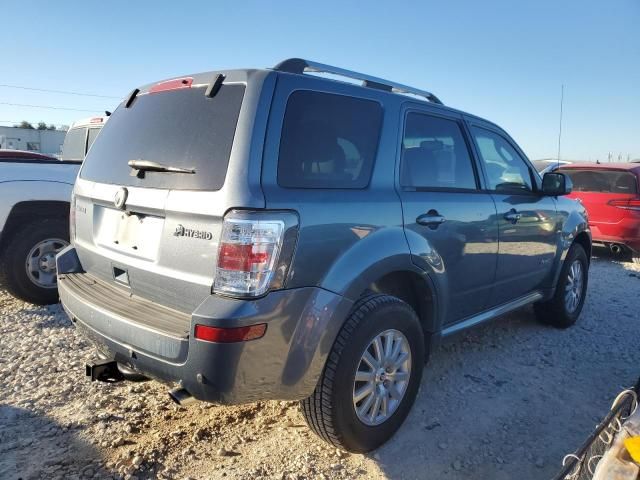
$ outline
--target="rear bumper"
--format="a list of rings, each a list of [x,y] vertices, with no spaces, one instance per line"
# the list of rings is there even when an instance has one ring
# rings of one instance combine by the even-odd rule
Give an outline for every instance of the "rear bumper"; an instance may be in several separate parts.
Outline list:
[[[594,222],[589,224],[592,232],[592,237],[594,242],[623,244],[636,252],[640,253],[640,218],[625,218],[617,223],[606,223]]]
[[[99,281],[92,287],[87,287],[87,282],[96,282],[88,273],[59,273],[58,287],[62,304],[77,328],[101,349],[120,363],[158,380],[169,383],[177,382],[197,399],[216,403],[233,404],[272,399],[297,400],[308,397],[313,391],[335,338],[353,302],[334,293],[315,287],[275,291],[259,299],[248,301],[211,295],[190,315],[166,309],[130,296],[122,289],[117,309],[99,291],[103,286]],[[195,339],[192,333],[196,324],[224,327],[246,326],[266,322],[267,328],[264,337],[252,341],[236,343],[214,343]],[[76,254],[69,246],[60,256]],[[106,285],[111,288],[110,295],[117,295],[117,287]],[[168,327],[171,315],[175,315],[175,325]],[[150,317],[145,308],[155,309]],[[154,316],[160,319],[155,325],[151,320]]]

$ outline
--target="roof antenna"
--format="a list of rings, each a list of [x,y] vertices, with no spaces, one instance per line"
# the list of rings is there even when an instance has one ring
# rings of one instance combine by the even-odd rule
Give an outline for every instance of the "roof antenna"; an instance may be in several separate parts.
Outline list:
[[[564,88],[564,84],[562,84],[561,89],[560,109],[559,130],[558,141],[557,164],[557,168],[560,168],[561,143],[562,128],[563,110]]]

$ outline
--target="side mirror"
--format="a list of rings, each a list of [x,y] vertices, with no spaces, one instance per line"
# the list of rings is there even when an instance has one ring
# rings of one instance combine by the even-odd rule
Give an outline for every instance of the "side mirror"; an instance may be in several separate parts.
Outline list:
[[[570,178],[563,173],[555,172],[548,172],[543,176],[542,189],[543,196],[561,196],[571,193],[573,185]]]

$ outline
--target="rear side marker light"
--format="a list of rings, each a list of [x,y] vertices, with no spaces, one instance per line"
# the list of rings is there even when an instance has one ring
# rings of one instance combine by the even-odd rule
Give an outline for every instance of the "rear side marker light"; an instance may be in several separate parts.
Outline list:
[[[193,77],[187,77],[165,81],[154,85],[149,89],[149,94],[155,93],[173,90],[183,89],[187,88],[191,88],[193,81]]]
[[[264,336],[267,328],[267,324],[259,324],[244,327],[222,328],[203,325],[196,325],[194,335],[196,339],[210,342],[221,343],[232,343],[248,341],[258,339]]]
[[[630,199],[618,200],[614,199],[609,201],[608,205],[623,209],[634,210],[640,211],[640,199]]]
[[[69,231],[70,241],[73,242],[76,236],[76,207],[77,201],[76,197],[75,192],[72,192],[70,205],[69,222]]]

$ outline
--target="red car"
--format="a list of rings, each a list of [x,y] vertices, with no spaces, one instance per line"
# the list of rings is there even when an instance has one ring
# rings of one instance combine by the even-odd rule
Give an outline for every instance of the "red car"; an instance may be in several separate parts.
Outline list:
[[[590,226],[594,243],[601,243],[610,248],[614,254],[630,254],[635,263],[640,263],[640,163],[610,163],[604,164],[582,163],[574,163],[560,167],[559,171],[568,175],[573,183],[573,191],[569,196],[582,202],[588,213]]]
[[[59,162],[59,160],[49,155],[42,154],[38,152],[17,150],[7,149],[0,149],[0,161],[5,162],[23,162],[27,161],[52,162]]]

